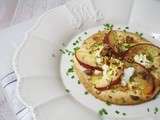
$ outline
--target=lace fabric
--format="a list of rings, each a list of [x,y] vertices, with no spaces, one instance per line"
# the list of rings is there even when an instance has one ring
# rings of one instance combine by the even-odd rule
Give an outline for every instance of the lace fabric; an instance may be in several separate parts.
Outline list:
[[[68,2],[67,1],[66,6],[69,10],[73,16],[73,18],[71,22],[71,24],[72,24],[74,28],[79,29],[87,28],[87,27],[97,24],[97,22],[101,21],[104,18],[101,12],[98,10],[96,8],[91,0],[72,0]]]

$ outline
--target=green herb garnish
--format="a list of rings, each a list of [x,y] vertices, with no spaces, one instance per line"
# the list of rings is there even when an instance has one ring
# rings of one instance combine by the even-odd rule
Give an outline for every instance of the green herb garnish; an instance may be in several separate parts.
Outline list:
[[[135,33],[141,37],[143,36],[143,33],[135,32]]]
[[[98,112],[100,116],[107,115],[108,115],[108,111],[107,113],[106,109],[102,108],[102,109],[98,111],[100,112]]]
[[[127,32],[124,28],[123,32]]]
[[[154,112],[155,115],[159,110],[158,107],[155,107]]]
[[[126,113],[122,113],[123,116],[126,116]]]
[[[80,84],[80,80],[78,80],[78,84]]]
[[[65,51],[61,49],[58,50],[63,54],[65,54]]]
[[[74,49],[75,52],[80,49],[80,47],[77,47],[75,48]]]
[[[114,112],[117,114],[121,113],[117,110]]]
[[[112,30],[113,28],[113,24],[110,24],[106,23],[108,24],[103,24],[104,28],[104,29],[108,30]]]
[[[86,35],[89,33],[85,32],[83,33]]]
[[[110,102],[106,101],[106,105],[110,105],[108,106],[112,105]]]
[[[65,89],[65,90],[68,94],[70,91],[69,89]]]
[[[69,61],[73,63],[74,62],[72,58],[71,60]]]
[[[71,76],[72,79],[76,78],[73,76],[75,75]]]
[[[70,67],[72,68],[69,68],[67,72],[70,73],[74,71],[73,66]]]
[[[125,29],[129,29],[128,25],[126,28],[125,26]]]
[[[78,40],[81,41],[81,36],[80,37],[79,35]]]
[[[76,43],[73,43],[73,45],[76,45]]]
[[[84,94],[87,95],[88,95],[88,92],[86,90]]]

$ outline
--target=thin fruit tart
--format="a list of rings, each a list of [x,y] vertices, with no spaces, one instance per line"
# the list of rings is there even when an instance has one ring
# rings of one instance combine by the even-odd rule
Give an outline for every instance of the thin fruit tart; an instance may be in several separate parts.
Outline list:
[[[124,31],[112,30],[108,31],[100,31],[94,34],[90,37],[86,39],[82,45],[81,45],[79,50],[77,50],[74,56],[74,66],[77,75],[81,82],[87,90],[89,92],[98,99],[105,102],[109,102],[113,104],[124,105],[131,105],[143,103],[147,101],[151,100],[156,97],[160,89],[160,48],[154,45],[138,34]]]

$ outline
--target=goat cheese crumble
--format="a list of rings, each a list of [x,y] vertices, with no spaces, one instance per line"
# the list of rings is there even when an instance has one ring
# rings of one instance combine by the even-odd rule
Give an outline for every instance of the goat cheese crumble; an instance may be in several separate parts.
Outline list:
[[[134,57],[134,61],[148,68],[151,67],[151,61],[148,60],[146,56],[147,55],[140,54],[139,55],[135,55]]]

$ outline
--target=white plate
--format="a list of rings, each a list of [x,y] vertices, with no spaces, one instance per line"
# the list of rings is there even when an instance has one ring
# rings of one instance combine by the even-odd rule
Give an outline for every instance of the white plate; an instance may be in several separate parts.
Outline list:
[[[92,110],[97,113],[103,108],[105,108],[108,113],[109,114],[104,116],[104,117],[109,118],[124,118],[122,119],[129,118],[145,118],[154,116],[160,114],[160,112],[155,112],[157,108],[160,109],[159,107],[160,103],[159,104],[160,98],[160,96],[157,96],[157,98],[153,100],[142,104],[136,105],[125,106],[113,105],[108,105],[105,103],[97,99],[93,96],[90,94],[85,94],[86,91],[82,84],[78,84],[78,78],[74,72],[67,75],[67,72],[69,68],[73,65],[73,62],[69,61],[71,60],[73,56],[72,55],[68,55],[66,51],[66,53],[62,55],[60,68],[61,76],[67,91],[69,90],[69,92],[75,99],[88,108]],[[104,30],[105,28],[105,26],[103,25],[98,27],[97,27],[84,31],[72,39],[64,50],[65,51],[66,49],[71,51],[74,52],[75,45],[73,45],[77,40],[79,41],[79,45],[76,46],[79,46],[83,43],[86,38],[99,31],[100,30]],[[143,33],[143,37],[147,38],[149,40],[153,43],[160,46],[160,43]],[[114,25],[114,29],[122,28],[120,29],[123,30],[124,30],[126,26],[122,25]],[[130,29],[126,31],[137,32],[137,29],[128,27]],[[119,111],[119,113],[115,112],[118,111]],[[74,77],[74,78],[71,77],[75,76]],[[149,108],[149,112],[148,110]]]
[[[26,39],[22,45],[18,50],[15,56],[13,63],[14,69],[18,77],[18,81],[19,89],[18,87],[19,96],[24,103],[28,106],[32,108],[42,105],[55,98],[65,95],[64,87],[61,83],[61,80],[59,74],[59,67],[60,57],[59,50],[62,46],[62,43],[68,41],[66,40],[71,40],[71,36],[75,33],[75,30],[69,22],[73,20],[72,17],[73,17],[65,6],[61,6],[57,8],[49,11],[42,16],[32,30],[29,31],[25,39]],[[93,96],[88,97],[79,95],[79,97],[83,97],[83,99],[76,99],[81,101],[82,104],[97,112],[94,108],[100,104],[105,105],[97,100],[98,105],[91,101],[89,105],[85,105],[84,100],[87,99],[93,99]],[[112,114],[108,115],[108,117],[122,117],[118,115]],[[88,31],[88,35],[94,32],[97,28]],[[151,114],[147,116],[153,116],[152,112],[154,112],[151,105]],[[112,106],[112,110],[113,112],[117,106]],[[68,84],[65,84],[69,90]],[[77,89],[77,92],[81,89]],[[90,104],[93,107],[89,107]],[[83,89],[83,86],[80,87]],[[126,116],[126,118],[128,117],[130,116]],[[66,76],[61,76],[64,77]]]

